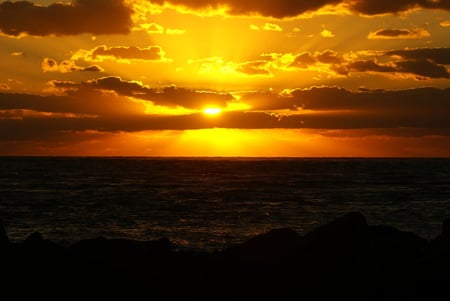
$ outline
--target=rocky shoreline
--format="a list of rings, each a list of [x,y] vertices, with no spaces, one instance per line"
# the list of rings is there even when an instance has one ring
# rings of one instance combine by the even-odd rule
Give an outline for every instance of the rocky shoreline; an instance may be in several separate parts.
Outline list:
[[[444,220],[441,234],[430,242],[410,232],[405,232],[389,226],[368,225],[364,216],[357,212],[351,212],[302,236],[290,229],[275,229],[232,247],[213,252],[180,250],[166,238],[150,241],[96,238],[79,241],[69,246],[62,246],[46,239],[36,232],[20,243],[11,243],[4,228],[0,226],[0,262],[4,292],[11,289],[16,295],[32,293],[36,296],[51,292],[61,291],[72,295],[99,294],[103,296],[137,295],[144,293],[167,298],[178,297],[214,300],[236,298],[246,296],[253,298],[286,299],[293,295],[297,300],[304,296],[336,296],[357,298],[361,300],[400,297],[450,296],[450,220]],[[17,291],[16,287],[33,288]]]

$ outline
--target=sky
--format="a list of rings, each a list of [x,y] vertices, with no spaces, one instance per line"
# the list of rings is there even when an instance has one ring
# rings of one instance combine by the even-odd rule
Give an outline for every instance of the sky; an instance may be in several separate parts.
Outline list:
[[[450,0],[258,0],[84,0],[62,1],[0,1],[0,155],[99,156],[246,156],[269,157],[450,157]]]

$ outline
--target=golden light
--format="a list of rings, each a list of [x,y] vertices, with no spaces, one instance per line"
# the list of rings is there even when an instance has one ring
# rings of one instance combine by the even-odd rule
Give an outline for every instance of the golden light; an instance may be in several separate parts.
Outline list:
[[[215,107],[208,107],[203,110],[203,113],[207,115],[214,116],[219,114],[223,111],[219,108]]]

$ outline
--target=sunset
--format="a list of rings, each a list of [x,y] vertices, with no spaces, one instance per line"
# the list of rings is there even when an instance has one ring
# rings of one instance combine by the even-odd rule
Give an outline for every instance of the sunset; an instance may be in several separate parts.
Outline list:
[[[176,300],[282,300],[301,299],[450,300],[450,0],[44,0],[0,1],[0,264],[5,295],[38,299],[57,294],[63,297],[142,298]]]
[[[446,157],[450,155],[450,103],[450,41],[450,7],[447,1],[392,1],[358,0],[308,1],[218,1],[77,0],[73,1],[5,1],[0,4],[0,37],[2,44],[0,55],[0,155],[186,156],[393,157]],[[239,145],[225,144],[230,132]],[[201,147],[205,143],[216,147]]]

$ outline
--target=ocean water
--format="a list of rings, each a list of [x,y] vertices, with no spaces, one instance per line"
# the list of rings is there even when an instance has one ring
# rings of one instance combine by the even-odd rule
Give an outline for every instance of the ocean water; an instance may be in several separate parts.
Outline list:
[[[430,240],[440,233],[442,220],[450,215],[450,159],[349,159],[331,158],[327,159],[263,158],[150,158],[0,157],[0,217],[12,241],[21,241],[34,231],[39,231],[44,237],[59,243],[70,243],[81,239],[99,237],[150,240],[166,237],[181,247],[215,250],[242,242],[258,234],[275,228],[288,227],[303,234],[350,211],[360,211],[372,225],[380,224],[393,226],[401,230],[410,231]]]

